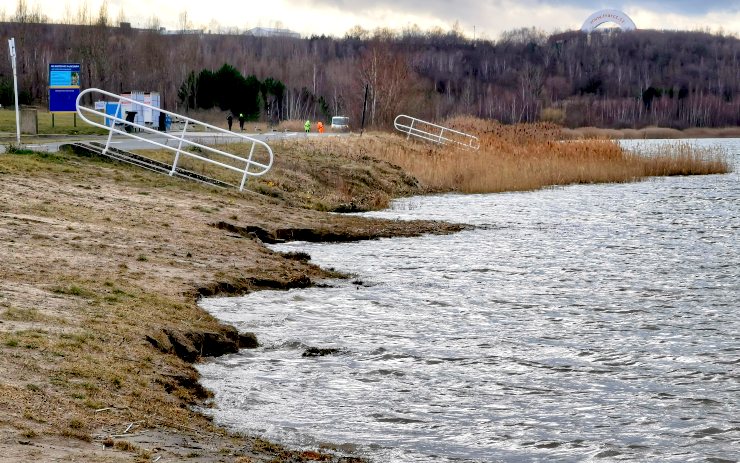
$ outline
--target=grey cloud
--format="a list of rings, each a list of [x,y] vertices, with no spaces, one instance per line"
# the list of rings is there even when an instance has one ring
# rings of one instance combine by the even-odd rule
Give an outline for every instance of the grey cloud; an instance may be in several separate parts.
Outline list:
[[[610,8],[623,10],[629,15],[628,5],[639,5],[644,8],[656,11],[662,11],[686,15],[701,15],[709,12],[726,11],[737,11],[740,6],[740,1],[734,0],[730,1],[724,0],[641,0],[622,1],[561,0],[556,4],[574,6],[589,9],[597,10],[603,8]],[[544,4],[552,4],[557,2],[545,0],[537,0],[537,3]]]
[[[474,19],[481,9],[490,10],[501,6],[502,2],[497,0],[480,1],[466,0],[461,1],[427,0],[388,0],[357,2],[345,0],[316,0],[309,3],[313,5],[324,5],[354,11],[366,11],[380,7],[407,12],[421,13],[426,12],[439,17],[448,16],[453,19],[458,16],[469,16]],[[544,5],[571,6],[596,11],[603,8],[626,9],[630,5],[638,4],[646,9],[689,15],[700,15],[710,12],[720,12],[724,11],[737,12],[740,8],[740,0],[633,0],[629,1],[619,0],[604,1],[592,0],[520,0],[520,4],[529,4],[533,7]]]
[[[542,6],[581,8],[587,12],[583,17],[563,18],[554,18],[553,24],[558,24],[557,29],[578,29],[589,13],[608,8],[621,10],[630,16],[630,6],[639,6],[657,13],[662,12],[687,16],[700,16],[710,12],[737,13],[740,9],[740,0],[559,0],[458,0],[454,1],[436,0],[370,0],[363,2],[344,0],[292,0],[293,4],[307,5],[313,8],[329,7],[356,14],[361,17],[365,13],[380,9],[403,14],[433,17],[451,24],[458,21],[469,34],[476,25],[478,33],[492,37],[498,36],[500,27],[499,21],[506,16],[506,5],[511,5],[513,1],[518,7],[533,11]],[[503,29],[514,29],[535,25],[529,23],[527,17],[509,19],[513,23],[503,25]],[[359,25],[371,29],[375,26],[360,24]]]

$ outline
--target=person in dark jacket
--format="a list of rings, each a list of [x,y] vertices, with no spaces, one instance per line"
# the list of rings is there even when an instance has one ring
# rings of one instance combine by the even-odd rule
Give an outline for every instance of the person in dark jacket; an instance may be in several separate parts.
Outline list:
[[[231,131],[232,129],[233,118],[232,114],[229,114],[227,117],[228,130]]]
[[[245,118],[242,112],[239,115],[239,120],[240,130],[242,131],[244,130],[244,126]]]

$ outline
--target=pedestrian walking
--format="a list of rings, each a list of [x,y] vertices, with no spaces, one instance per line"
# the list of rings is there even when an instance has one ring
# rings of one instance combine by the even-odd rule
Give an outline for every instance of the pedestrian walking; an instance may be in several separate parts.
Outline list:
[[[310,127],[311,125],[310,120],[306,120],[306,122],[304,124],[304,129],[306,133],[309,133],[310,131]]]
[[[240,112],[238,120],[239,119],[240,130],[242,131],[244,130],[244,126],[245,118],[242,112],[241,114]]]
[[[232,114],[229,114],[227,117],[228,130],[230,131],[232,130],[233,116]]]

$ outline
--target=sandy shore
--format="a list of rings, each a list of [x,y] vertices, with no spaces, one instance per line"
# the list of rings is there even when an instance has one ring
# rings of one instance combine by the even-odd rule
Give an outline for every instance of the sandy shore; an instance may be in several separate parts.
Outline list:
[[[199,362],[203,354],[228,352],[244,345],[245,340],[198,307],[195,300],[203,294],[240,294],[265,288],[303,287],[338,275],[308,263],[303,256],[284,256],[268,250],[261,241],[292,238],[344,240],[450,232],[460,229],[454,225],[426,222],[391,222],[330,214],[288,206],[291,201],[254,193],[220,190],[109,162],[72,155],[0,155],[0,372],[0,461],[237,461],[241,462],[338,460],[316,452],[291,451],[254,437],[238,436],[216,426],[193,408],[207,403],[211,394],[200,386],[192,361]],[[405,176],[384,164],[370,163],[361,168],[391,185],[402,183],[409,193],[415,192]],[[311,193],[328,201],[334,193],[329,190]]]

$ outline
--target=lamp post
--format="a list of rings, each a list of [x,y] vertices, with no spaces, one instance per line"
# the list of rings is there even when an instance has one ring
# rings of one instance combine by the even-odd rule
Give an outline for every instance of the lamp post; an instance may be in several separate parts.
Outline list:
[[[17,141],[20,145],[20,130],[19,113],[18,96],[17,75],[16,58],[16,54],[15,43],[14,38],[10,38],[8,42],[12,64],[14,83],[15,102],[16,122]]]

